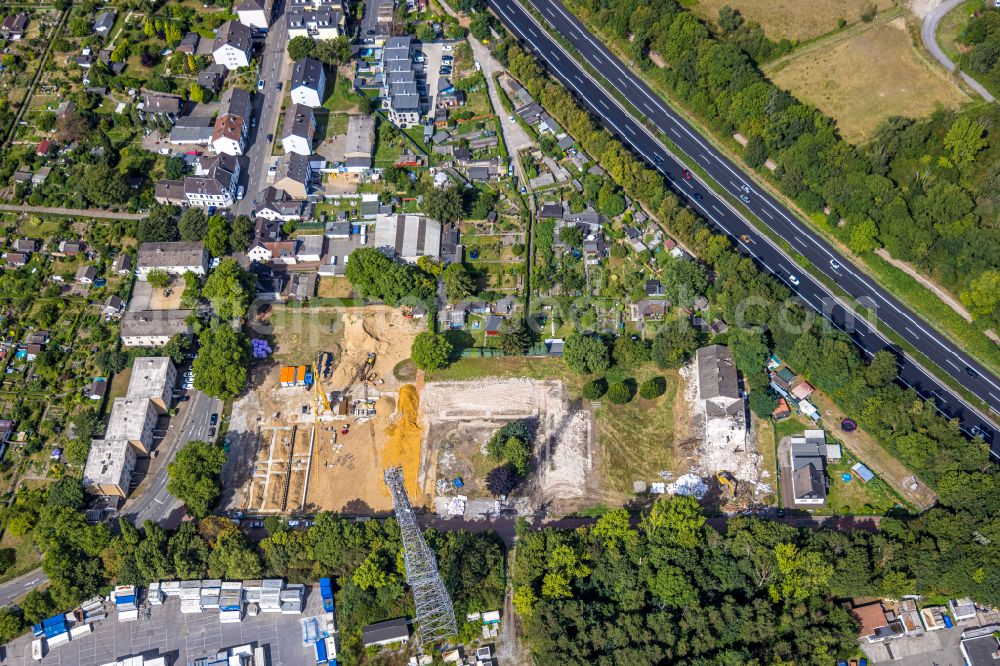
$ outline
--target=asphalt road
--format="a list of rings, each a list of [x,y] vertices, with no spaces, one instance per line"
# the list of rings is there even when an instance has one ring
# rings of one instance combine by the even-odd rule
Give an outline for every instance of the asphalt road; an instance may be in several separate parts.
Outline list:
[[[251,132],[251,145],[246,154],[247,162],[247,175],[245,179],[245,197],[232,208],[233,214],[252,216],[253,202],[266,187],[267,169],[273,160],[271,153],[273,143],[268,143],[266,137],[275,133],[283,95],[287,92],[287,85],[279,92],[274,86],[279,82],[287,80],[290,69],[290,62],[287,56],[287,33],[284,12],[284,0],[277,0],[274,12],[275,17],[266,38],[263,52],[260,57],[259,79],[265,82],[264,87],[253,95],[253,113],[258,122]],[[273,141],[280,141],[279,137],[274,137]]]
[[[48,580],[39,567],[17,578],[11,580],[0,585],[0,607],[4,607],[16,601],[36,587],[45,584]]]
[[[150,461],[149,473],[120,511],[136,525],[140,525],[146,520],[151,520],[167,527],[174,527],[168,520],[179,517],[180,502],[167,492],[167,464],[171,462],[177,450],[185,444],[194,440],[209,440],[211,413],[222,414],[223,402],[200,391],[189,391],[190,400],[181,404],[181,410],[171,421],[166,435],[157,447],[159,453],[156,459]]]
[[[823,239],[815,234],[700,136],[639,79],[633,75],[556,0],[531,0],[540,13],[655,126],[728,191],[748,198],[747,211],[738,211],[697,180],[682,177],[683,166],[650,132],[619,105],[616,100],[559,46],[516,0],[489,0],[489,6],[503,23],[537,56],[542,64],[639,156],[665,175],[673,188],[712,225],[732,239],[735,246],[764,270],[777,276],[807,305],[849,335],[868,356],[888,347],[898,358],[900,381],[934,402],[945,416],[958,419],[967,435],[980,431],[990,444],[992,454],[1000,459],[1000,439],[997,427],[892,344],[866,321],[854,315],[821,284],[800,270],[786,254],[755,229],[743,216],[748,211],[794,247],[802,256],[851,295],[875,311],[879,321],[914,346],[965,387],[1000,414],[1000,381],[907,309],[892,296],[855,268]]]
[[[938,44],[936,34],[938,25],[943,16],[964,2],[964,0],[947,0],[936,7],[924,17],[921,30],[921,36],[923,43],[933,56],[950,72],[955,72],[955,64],[942,50]],[[964,72],[958,72],[963,81],[989,102],[994,101],[994,97],[980,83]]]

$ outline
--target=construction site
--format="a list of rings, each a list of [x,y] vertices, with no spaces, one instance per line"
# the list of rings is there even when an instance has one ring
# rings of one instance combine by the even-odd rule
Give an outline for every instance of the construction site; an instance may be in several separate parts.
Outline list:
[[[285,312],[278,308],[271,318],[277,343],[273,357],[252,367],[251,390],[235,402],[226,442],[227,454],[224,500],[229,508],[251,514],[314,512],[325,509],[361,514],[392,509],[391,498],[382,478],[384,467],[402,466],[408,491],[416,505],[424,500],[418,482],[421,431],[418,421],[419,396],[414,386],[398,380],[392,370],[409,356],[412,340],[422,327],[391,307],[316,308],[322,312]]]

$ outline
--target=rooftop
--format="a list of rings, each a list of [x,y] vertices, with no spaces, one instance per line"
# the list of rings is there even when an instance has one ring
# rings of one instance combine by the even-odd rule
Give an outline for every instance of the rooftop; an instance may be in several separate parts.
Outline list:
[[[205,247],[203,241],[183,241],[179,242],[145,243],[139,246],[137,257],[137,265],[141,267],[200,266],[204,265]]]
[[[319,89],[320,84],[324,76],[322,63],[315,59],[307,57],[295,62],[290,82],[290,89],[294,89],[305,86],[322,94],[324,91]]]

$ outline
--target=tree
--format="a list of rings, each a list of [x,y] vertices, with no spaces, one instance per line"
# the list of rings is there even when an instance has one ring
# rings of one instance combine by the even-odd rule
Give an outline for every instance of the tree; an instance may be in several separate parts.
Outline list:
[[[608,385],[606,379],[602,377],[600,377],[586,383],[583,387],[582,392],[584,398],[591,401],[600,399],[608,390]]]
[[[487,474],[486,481],[486,487],[495,497],[508,496],[516,486],[519,479],[519,474],[509,465],[506,464],[496,467]]]
[[[452,224],[462,219],[463,211],[463,199],[462,194],[457,185],[442,189],[434,189],[424,197],[424,210],[429,217],[444,224]]]
[[[201,301],[201,286],[200,277],[191,271],[186,271],[183,275],[184,287],[181,298],[181,307],[184,309],[196,309]]]
[[[473,16],[468,29],[474,38],[481,41],[487,39],[490,34],[490,24],[489,15],[485,12],[480,12]]]
[[[170,156],[165,159],[165,179],[176,180],[183,178],[186,172],[186,165],[183,159],[177,156]]]
[[[162,206],[158,205],[153,207],[148,215],[139,222],[136,236],[140,243],[151,242],[168,242],[178,240],[179,236],[178,228],[174,219],[178,211],[176,206]]]
[[[227,256],[209,275],[201,291],[201,295],[210,301],[217,315],[225,320],[245,317],[254,293],[256,278],[241,267],[235,259]]]
[[[800,602],[815,594],[822,593],[833,574],[833,566],[824,561],[820,553],[812,551],[803,551],[793,544],[781,543],[774,548],[779,580],[768,589],[773,601],[785,600],[792,603]]]
[[[85,498],[83,488],[79,479],[75,477],[63,477],[50,484],[47,490],[47,496],[46,501],[49,506],[64,506],[78,510],[82,509],[85,504]]]
[[[630,335],[620,335],[615,341],[612,350],[612,356],[616,364],[621,366],[632,367],[642,364],[650,360],[649,344],[644,340],[636,336]]]
[[[184,503],[189,513],[198,519],[208,515],[209,511],[221,492],[220,475],[225,459],[225,454],[220,447],[208,442],[196,440],[189,443],[177,452],[174,462],[168,465],[168,479],[167,491]]]
[[[189,96],[190,100],[196,103],[204,102],[206,97],[206,90],[201,85],[196,82],[192,82],[189,86]]]
[[[336,38],[317,41],[315,46],[314,57],[322,62],[335,68],[350,59],[351,51],[351,44],[350,39],[345,36],[341,36]]]
[[[874,355],[865,370],[865,380],[872,387],[879,388],[887,385],[894,381],[897,375],[897,360],[894,354],[887,350],[881,350]]]
[[[582,246],[583,240],[583,232],[579,226],[574,225],[572,226],[565,226],[559,230],[559,238],[561,242],[571,247],[578,248]]]
[[[607,346],[603,340],[597,337],[578,333],[574,333],[565,340],[563,358],[570,369],[581,374],[591,374],[605,371],[610,365],[610,359]]]
[[[612,218],[624,213],[626,206],[624,197],[617,188],[612,185],[610,180],[606,180],[599,191],[597,205],[599,211],[607,217]]]
[[[235,580],[256,578],[261,577],[263,570],[259,556],[250,546],[243,532],[235,531],[223,534],[219,538],[209,557],[209,574],[215,578]]]
[[[502,323],[499,336],[500,349],[506,354],[513,355],[522,355],[528,352],[534,341],[534,334],[521,317],[507,317]]]
[[[878,238],[878,227],[874,220],[866,218],[852,226],[848,240],[848,244],[852,250],[858,253],[862,253],[869,252],[879,247]]]
[[[212,396],[226,399],[234,397],[243,391],[246,385],[249,354],[249,345],[244,335],[221,322],[217,322],[199,335],[200,350],[197,358],[192,362],[192,369],[195,374],[195,388]]]
[[[749,137],[747,144],[744,149],[744,160],[751,168],[757,168],[764,165],[768,158],[768,149],[765,141],[759,134],[754,134]]]
[[[718,26],[725,32],[733,32],[740,28],[743,23],[743,19],[739,12],[728,5],[725,5],[719,9],[718,18]]]
[[[644,381],[639,388],[639,395],[644,399],[649,400],[654,399],[664,394],[666,389],[666,382],[665,378],[661,376],[657,376]]]
[[[654,338],[651,348],[651,359],[660,367],[664,369],[678,367],[684,363],[697,348],[699,343],[698,334],[686,318],[678,318],[666,322]]]
[[[625,404],[632,400],[634,393],[632,386],[626,382],[617,382],[610,385],[607,393],[607,397],[610,402],[618,405]]]
[[[944,138],[944,145],[951,151],[953,160],[958,164],[966,164],[972,162],[980,151],[988,145],[988,141],[984,137],[986,129],[982,124],[966,115],[962,115],[952,124]]]
[[[430,297],[433,292],[433,284],[427,276],[414,267],[394,262],[377,249],[370,247],[362,247],[353,251],[346,265],[346,276],[356,290],[364,296],[376,298],[392,306],[396,305],[405,298],[412,302]]]
[[[514,421],[506,424],[493,433],[486,446],[487,455],[494,461],[507,463],[520,477],[527,473],[531,453],[530,434],[524,421]]]
[[[304,58],[311,57],[316,53],[316,41],[308,36],[297,36],[288,41],[287,46],[287,51],[290,58],[294,61],[298,61]]]
[[[228,242],[228,247],[233,251],[245,251],[249,246],[253,239],[254,223],[248,216],[240,215],[233,220],[230,226],[230,232]]]
[[[423,370],[433,370],[446,366],[453,350],[451,342],[443,335],[429,331],[425,331],[418,334],[414,339],[411,350],[411,359],[416,367]]]
[[[222,257],[229,253],[229,239],[230,231],[226,219],[221,215],[214,215],[207,220],[207,228],[205,238],[205,242],[206,248],[211,255],[218,257]]]
[[[416,36],[418,40],[423,43],[428,43],[434,41],[436,37],[436,34],[432,26],[428,23],[422,23],[417,27]]]
[[[24,622],[20,613],[17,611],[8,607],[0,609],[0,642],[8,643],[22,633],[24,626]]]
[[[182,213],[178,221],[177,226],[182,240],[187,241],[200,241],[204,239],[208,229],[208,223],[206,215],[200,207],[191,206],[185,209]]]
[[[685,548],[693,549],[704,540],[703,528],[705,521],[694,497],[678,495],[671,497],[665,497],[657,499],[648,513],[642,517],[640,525],[650,540],[673,544]]]
[[[455,262],[450,264],[445,267],[442,274],[442,278],[446,288],[447,297],[449,301],[458,301],[471,295],[476,291],[476,282],[463,263]]]
[[[969,283],[969,288],[960,292],[960,298],[962,302],[976,318],[994,316],[1000,303],[1000,270],[990,269],[982,272]]]
[[[165,271],[160,269],[155,269],[146,274],[147,282],[153,287],[159,289],[163,289],[170,285],[173,279],[171,275]]]
[[[761,331],[753,329],[734,328],[729,331],[728,346],[732,353],[737,368],[745,374],[755,373],[761,370],[765,365],[769,354],[769,350],[764,335]]]

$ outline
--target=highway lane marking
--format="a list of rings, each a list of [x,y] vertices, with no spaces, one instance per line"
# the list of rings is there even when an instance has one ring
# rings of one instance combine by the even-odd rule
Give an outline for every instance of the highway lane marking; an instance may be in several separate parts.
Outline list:
[[[767,216],[769,218],[773,221],[774,220],[773,216],[770,215],[770,213],[768,213],[766,209],[762,209],[760,212]]]
[[[554,12],[552,11],[550,7],[547,7],[545,8],[547,12],[552,18],[556,18],[556,16]]]
[[[994,399],[1000,401],[1000,397],[991,392],[989,392],[988,395]]]
[[[962,368],[954,363],[951,359],[945,359],[946,364],[947,363],[956,369],[960,371],[962,370]]]
[[[597,102],[607,110],[610,111],[610,109],[607,104],[606,104],[602,98],[597,98]]]
[[[793,235],[794,240],[804,247],[806,246],[806,243],[797,235]]]
[[[779,261],[778,265],[781,269],[787,272],[790,272],[790,270],[782,264]]]
[[[723,215],[724,215],[723,211],[721,211],[717,206],[716,208],[715,204],[711,204],[711,206],[718,214]]]
[[[636,135],[634,130],[633,129],[631,124],[626,124],[625,129],[634,136]]]
[[[662,101],[652,96],[646,91],[642,85],[635,84],[647,98],[648,98],[657,106],[662,109],[667,116],[683,129],[685,133],[689,135],[692,139],[706,150],[709,150],[697,135],[693,134],[690,129],[680,122],[677,118],[673,117],[667,109],[663,106]],[[768,198],[767,197],[763,197],[768,206],[774,210],[785,220],[794,227],[800,227],[801,225],[791,219]],[[514,23],[505,11],[501,7],[497,7],[498,11],[510,22],[512,31],[516,34],[520,33],[520,30],[514,28]],[[742,175],[735,171],[733,169],[729,164],[716,157],[725,168],[736,177],[742,179]],[[710,215],[702,205],[698,205],[698,207],[705,211],[713,222],[727,233],[731,233],[720,222]],[[829,256],[835,259],[835,255],[826,248],[820,245],[811,237],[809,239]],[[585,32],[586,39],[599,50],[604,49],[604,53],[607,50],[601,45],[596,44],[592,38]],[[616,69],[631,78],[631,75],[623,70],[619,64],[613,59],[609,58],[609,59]],[[562,8],[557,4],[556,6],[559,12],[565,16],[569,20],[573,23],[573,19],[566,15]],[[608,123],[621,133],[621,131],[614,122],[609,119],[605,119]],[[542,50],[532,40],[528,39],[532,46],[539,52]],[[557,67],[553,68],[564,78],[568,80],[568,77]],[[874,354],[867,349],[859,346],[867,355],[872,356]],[[632,141],[630,141],[636,149],[643,153],[642,149]],[[670,131],[673,131],[676,135],[681,136],[674,127],[670,127]],[[983,377],[992,385],[999,389],[1000,387],[996,387],[986,376]],[[880,338],[881,340],[886,341],[884,337],[876,333],[876,336]],[[853,276],[857,277],[855,273],[848,268],[847,269]],[[778,274],[779,279],[785,282],[784,278]],[[580,91],[574,84],[574,88],[579,93]],[[657,167],[661,172],[663,171],[662,167]],[[836,325],[836,323],[831,321],[838,328],[842,328]],[[618,77],[619,81],[622,81],[621,77]],[[535,34],[533,30],[531,34]],[[772,270],[769,267],[768,270]]]
[[[533,36],[537,38],[538,36],[533,29],[534,28],[528,27],[527,29],[529,33]]]
[[[904,329],[908,332],[914,337],[919,337],[919,335],[907,326],[904,326]]]

